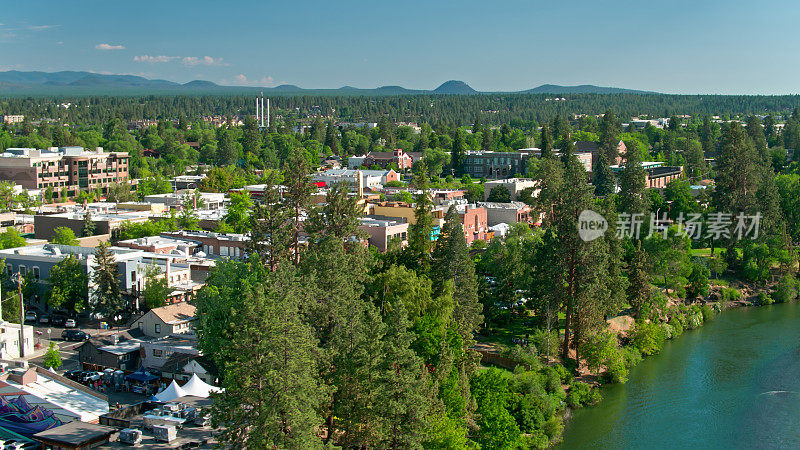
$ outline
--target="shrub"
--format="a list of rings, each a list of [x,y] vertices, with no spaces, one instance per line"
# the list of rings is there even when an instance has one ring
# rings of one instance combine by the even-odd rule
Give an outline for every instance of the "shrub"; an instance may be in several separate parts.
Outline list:
[[[738,300],[742,298],[741,292],[734,288],[727,287],[723,287],[720,291],[720,301],[724,303],[731,301]]]
[[[798,291],[800,288],[800,283],[797,278],[789,274],[787,274],[782,277],[777,286],[774,295],[774,300],[779,303],[794,302],[798,297]]]
[[[538,368],[541,364],[539,360],[539,356],[535,348],[536,347],[526,346],[514,345],[505,352],[505,356],[517,363],[525,366],[529,370],[538,370]]]
[[[654,323],[640,322],[635,325],[632,335],[632,344],[644,355],[651,355],[659,353],[666,338],[664,330],[658,325]]]
[[[549,333],[544,329],[536,329],[530,337],[530,342],[537,348],[539,355],[549,355],[553,356],[558,354],[559,350],[559,345],[560,339],[557,331],[552,331]]]
[[[760,292],[757,297],[756,301],[759,306],[763,306],[772,304],[774,301],[772,297],[768,294],[764,292]]]
[[[563,365],[558,364],[554,364],[551,368],[558,374],[562,384],[571,384],[574,378],[574,374],[570,371],[566,369]]]
[[[680,336],[684,330],[684,325],[676,317],[672,317],[669,321],[669,325],[672,329],[672,333],[668,338],[672,338]]]
[[[572,408],[579,408],[586,405],[591,405],[596,403],[602,398],[596,389],[592,389],[587,383],[581,382],[576,382],[571,387],[567,395],[566,400],[567,404]]]
[[[638,363],[642,361],[642,356],[640,351],[636,348],[632,346],[625,346],[621,348],[621,352],[624,358],[625,364],[628,369],[635,367]]]
[[[703,321],[705,322],[710,320],[714,318],[715,313],[714,309],[711,306],[707,305],[702,305],[701,308],[701,313],[703,317]]]

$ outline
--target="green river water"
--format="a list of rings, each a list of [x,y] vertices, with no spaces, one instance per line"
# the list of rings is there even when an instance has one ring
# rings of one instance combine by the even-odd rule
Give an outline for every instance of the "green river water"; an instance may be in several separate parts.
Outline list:
[[[725,311],[699,329],[686,332],[678,338],[666,343],[661,354],[645,358],[630,374],[629,381],[623,385],[611,385],[602,389],[603,399],[597,406],[576,410],[566,426],[562,448],[704,449],[709,448],[800,448],[800,306],[795,303],[762,307],[748,307]]]

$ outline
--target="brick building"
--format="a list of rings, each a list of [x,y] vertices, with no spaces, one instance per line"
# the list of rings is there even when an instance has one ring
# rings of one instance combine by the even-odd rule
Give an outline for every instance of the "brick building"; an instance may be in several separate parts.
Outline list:
[[[99,189],[103,193],[107,193],[109,187],[117,183],[128,181],[130,156],[123,152],[105,152],[99,147],[93,151],[88,151],[81,147],[54,147],[41,150],[29,148],[8,148],[0,156],[0,179],[11,181],[27,189],[43,189],[52,188],[55,197],[60,197],[65,187],[67,196],[74,196],[80,191]]]

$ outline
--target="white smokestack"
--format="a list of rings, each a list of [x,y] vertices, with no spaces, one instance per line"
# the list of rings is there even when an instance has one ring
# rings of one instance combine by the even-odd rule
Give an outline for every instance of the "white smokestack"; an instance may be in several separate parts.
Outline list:
[[[264,128],[264,103],[263,90],[261,93],[261,112],[262,110],[261,119],[261,128]]]
[[[268,98],[267,100],[266,119],[267,127],[271,126],[270,125],[270,102]]]
[[[255,103],[256,107],[255,113],[256,119],[257,123],[258,122],[259,118],[259,101],[257,96]]]

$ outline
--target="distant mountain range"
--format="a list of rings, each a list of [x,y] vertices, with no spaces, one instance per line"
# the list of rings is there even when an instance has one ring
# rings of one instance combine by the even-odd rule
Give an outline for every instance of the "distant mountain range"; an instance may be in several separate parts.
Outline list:
[[[444,95],[471,95],[495,93],[546,94],[658,94],[653,92],[589,85],[572,86],[544,85],[528,90],[512,92],[478,92],[463,81],[453,80],[447,81],[432,90],[420,90],[408,89],[401,86],[383,86],[372,89],[368,89],[345,86],[338,89],[309,89],[287,84],[274,87],[258,87],[222,86],[210,81],[196,80],[181,84],[176,82],[158,79],[150,79],[133,75],[111,75],[77,71],[45,72],[33,71],[29,72],[13,71],[0,72],[0,95],[137,95],[150,93],[155,94],[224,94],[247,93],[261,91],[269,95],[406,95],[421,94]]]

